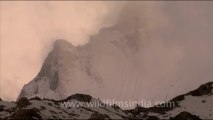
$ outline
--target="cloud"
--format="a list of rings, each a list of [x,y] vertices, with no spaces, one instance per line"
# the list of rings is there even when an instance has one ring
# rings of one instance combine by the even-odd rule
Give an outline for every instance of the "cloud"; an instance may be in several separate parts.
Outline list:
[[[156,2],[147,2],[139,3],[133,2],[129,3],[125,10],[129,12],[129,16],[137,12],[136,16],[140,18],[140,25],[143,30],[143,36],[140,38],[143,43],[143,50],[144,52],[141,56],[141,61],[143,61],[143,70],[141,70],[144,78],[138,85],[141,89],[145,88],[149,88],[152,94],[145,92],[141,92],[139,93],[135,92],[135,96],[141,93],[143,97],[149,96],[150,100],[155,95],[157,99],[162,98],[164,99],[166,94],[168,94],[167,99],[171,98],[194,89],[198,87],[199,85],[209,81],[212,81],[213,77],[213,57],[212,53],[213,49],[213,37],[212,33],[213,29],[213,16],[211,12],[213,11],[212,2],[186,2],[188,1],[180,2],[179,1],[173,2],[162,2],[164,1]],[[127,22],[128,15],[124,14],[127,19],[121,19],[121,21],[126,20]],[[168,91],[166,88],[171,89]]]
[[[23,1],[5,1],[1,2],[1,61],[1,98],[8,100],[15,100],[20,91],[24,84],[28,83],[38,72],[46,55],[51,49],[52,44],[55,39],[66,39],[75,45],[80,45],[84,44],[88,42],[89,36],[98,32],[101,27],[112,25],[115,21],[116,15],[122,7],[122,4],[115,3],[109,2],[93,1],[88,2],[78,1],[65,1],[61,2],[57,1],[51,2],[45,1],[41,2],[37,1],[29,1],[31,2]]]

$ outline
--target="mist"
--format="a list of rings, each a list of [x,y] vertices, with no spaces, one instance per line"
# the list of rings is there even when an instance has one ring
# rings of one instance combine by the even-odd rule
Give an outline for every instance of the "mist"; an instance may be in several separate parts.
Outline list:
[[[178,95],[183,94],[196,88],[200,85],[213,80],[213,57],[212,53],[213,49],[213,37],[212,33],[213,29],[213,7],[213,2],[189,2],[185,1],[181,2],[178,1],[174,2],[151,1],[153,2],[131,2],[124,8],[125,14],[122,15],[127,19],[121,19],[120,26],[126,24],[129,29],[134,28],[134,26],[132,18],[139,18],[138,26],[143,48],[141,48],[142,53],[140,58],[142,63],[141,76],[143,76],[143,80],[135,83],[135,88],[132,94],[133,98],[140,99],[141,96],[150,100],[168,100]],[[142,88],[139,93],[137,88]]]
[[[164,100],[166,101],[178,95],[183,94],[196,88],[200,85],[213,80],[213,57],[212,53],[213,49],[213,37],[212,33],[213,29],[213,7],[213,2],[207,2],[171,1],[172,2],[154,1],[149,2],[145,1],[143,2],[129,2],[124,8],[117,26],[123,32],[129,33],[138,29],[139,36],[141,47],[141,53],[138,61],[142,61],[140,65],[136,65],[141,73],[142,78],[138,77],[141,80],[135,81],[131,95],[125,96],[125,99],[132,95],[132,99],[140,100],[142,97],[151,100]]]
[[[5,100],[15,100],[22,87],[36,76],[40,69],[44,59],[50,50],[54,40],[60,38],[68,40],[75,45],[83,45],[89,42],[91,35],[95,35],[103,28],[115,25],[122,33],[131,32],[135,27],[135,18],[139,19],[138,26],[140,34],[140,40],[143,47],[141,49],[142,53],[137,61],[141,61],[141,65],[136,65],[134,69],[142,72],[138,75],[142,76],[143,80],[131,83],[132,89],[125,89],[129,91],[129,95],[124,92],[125,96],[120,96],[116,94],[117,98],[126,99],[134,98],[135,99],[145,98],[149,99],[169,99],[180,94],[187,92],[196,88],[201,84],[212,81],[213,75],[213,57],[212,53],[213,49],[213,6],[213,2],[199,2],[179,1],[171,2],[155,1],[147,2],[149,1],[137,2],[133,2],[1,2],[1,97]],[[140,92],[137,88],[141,88]]]
[[[1,18],[1,60],[1,91],[0,96],[5,100],[15,100],[24,84],[28,83],[30,81],[36,76],[39,71],[44,60],[48,53],[51,49],[52,45],[56,39],[64,39],[68,40],[74,45],[82,45],[88,42],[89,36],[98,32],[100,28],[108,26],[113,25],[116,20],[116,16],[120,11],[124,3],[110,2],[95,2],[89,1],[91,2],[63,1],[64,2],[32,1],[28,2],[26,1],[14,1],[2,2],[1,0],[1,6],[0,10]]]

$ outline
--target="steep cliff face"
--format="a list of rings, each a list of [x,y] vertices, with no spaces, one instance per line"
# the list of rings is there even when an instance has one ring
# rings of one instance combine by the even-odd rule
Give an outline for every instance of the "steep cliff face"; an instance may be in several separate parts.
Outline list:
[[[99,85],[101,80],[97,75],[97,71],[92,71],[92,68],[90,60],[91,60],[91,56],[88,56],[88,51],[85,50],[87,49],[82,50],[81,47],[76,47],[74,46],[70,43],[65,40],[56,40],[56,41],[52,50],[47,57],[39,73],[38,74],[31,82],[24,86],[19,97],[28,97],[30,98],[36,96],[43,98],[61,99],[65,98],[71,94],[76,93],[88,93],[91,86],[92,88],[93,84],[95,84]]]

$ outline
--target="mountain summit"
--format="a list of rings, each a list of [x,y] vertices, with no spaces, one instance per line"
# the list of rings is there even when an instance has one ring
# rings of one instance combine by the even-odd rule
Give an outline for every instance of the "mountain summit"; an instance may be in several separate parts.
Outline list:
[[[89,65],[90,66],[89,60],[90,58],[83,52],[87,52],[78,47],[76,47],[67,41],[62,39],[60,39],[55,41],[52,51],[50,52],[45,60],[43,65],[39,73],[38,74],[31,82],[24,86],[18,99],[21,97],[28,97],[30,98],[36,96],[43,98],[62,99],[67,97],[68,95],[79,92],[80,93],[84,93],[84,92],[88,93],[89,87],[91,87],[92,81],[91,83],[90,78],[92,75],[92,71],[91,73]]]
[[[141,42],[139,38],[139,33],[126,32],[122,33],[119,28],[112,30],[112,28],[103,28],[99,34],[91,37],[91,42],[83,46],[73,46],[72,44],[65,40],[60,39],[55,41],[52,51],[48,55],[43,64],[42,68],[38,74],[31,82],[24,86],[18,98],[22,97],[26,97],[30,98],[36,96],[54,99],[63,99],[72,94],[79,93],[90,94],[94,96],[102,98],[117,99],[124,99],[130,96],[130,98],[135,97],[134,90],[137,84],[137,82],[142,80],[141,68],[140,59],[140,48]],[[131,89],[126,89],[127,86]],[[121,88],[117,89],[119,85]],[[115,34],[112,36],[109,34]]]
[[[143,80],[142,70],[143,64],[141,63],[142,59],[141,54],[143,41],[140,39],[141,33],[139,32],[138,21],[137,24],[132,26],[131,29],[127,29],[124,31],[120,24],[116,25],[113,27],[105,28],[101,29],[97,35],[91,36],[90,42],[88,44],[81,46],[74,46],[66,40],[61,39],[55,41],[52,51],[50,52],[45,60],[41,69],[37,76],[29,83],[24,86],[18,98],[22,97],[26,97],[30,98],[36,96],[43,98],[59,99],[63,99],[72,94],[79,93],[90,94],[96,97],[101,98],[116,99],[121,100],[134,98],[138,96],[135,89],[143,87],[137,83]],[[128,23],[134,24],[134,19],[127,20]],[[128,87],[130,89],[125,89]]]

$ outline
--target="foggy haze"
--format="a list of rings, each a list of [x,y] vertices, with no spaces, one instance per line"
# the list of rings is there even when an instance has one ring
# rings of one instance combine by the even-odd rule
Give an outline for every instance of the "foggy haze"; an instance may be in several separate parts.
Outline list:
[[[134,19],[139,19],[139,29],[142,34],[141,39],[143,43],[143,78],[149,82],[143,82],[143,86],[150,86],[150,90],[147,89],[147,94],[153,94],[153,97],[164,94],[166,95],[161,97],[174,96],[196,88],[201,84],[212,80],[213,76],[213,57],[212,53],[213,49],[213,14],[213,2],[188,2],[184,1],[180,2],[146,2],[131,2],[127,3],[121,2],[37,2],[1,2],[1,98],[8,100],[15,100],[24,84],[28,83],[39,71],[43,61],[49,51],[54,40],[58,38],[62,38],[68,40],[75,45],[88,43],[90,35],[98,34],[99,29],[107,26],[111,26],[115,24],[125,32],[134,29]],[[175,87],[177,91],[170,91],[166,92],[165,87],[168,89]],[[137,96],[138,91],[133,91],[133,96]],[[174,85],[169,86],[165,86],[169,82]],[[136,84],[137,89],[142,84]],[[150,93],[148,91],[154,91],[156,92]]]
[[[8,100],[15,100],[24,84],[28,83],[33,77],[37,75],[45,58],[50,50],[51,50],[52,44],[56,39],[64,39],[68,40],[75,45],[84,44],[87,42],[90,35],[97,33],[100,28],[104,26],[108,26],[114,23],[117,14],[121,8],[123,3],[119,3],[105,2],[82,2],[84,1],[76,2],[77,1],[51,2],[44,1],[42,2],[32,1],[28,2],[24,1],[23,2],[17,1],[7,1],[1,1],[0,13],[1,15],[1,36],[1,94],[1,98]]]

